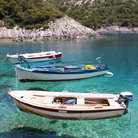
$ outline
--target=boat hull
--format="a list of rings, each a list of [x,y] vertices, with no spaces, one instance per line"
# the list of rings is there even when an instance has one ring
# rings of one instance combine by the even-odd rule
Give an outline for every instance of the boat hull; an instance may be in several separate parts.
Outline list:
[[[54,119],[58,119],[71,120],[91,120],[104,119],[116,117],[121,117],[123,115],[124,111],[124,109],[123,108],[113,109],[109,108],[111,109],[106,109],[102,110],[104,109],[90,110],[66,110],[64,106],[63,110],[62,108],[58,109],[53,109],[41,107],[36,106],[24,103],[17,100],[13,98],[14,101],[18,108],[22,111],[31,113],[41,116]]]
[[[18,78],[21,82],[37,81],[62,81],[77,80],[89,78],[102,75],[107,74],[105,73],[109,70],[104,70],[93,72],[89,72],[87,73],[88,72],[82,73],[83,72],[79,73],[56,73],[44,72],[46,73],[40,72],[41,73],[37,72],[33,72],[29,71],[29,68],[28,70],[20,68],[20,67],[15,66],[15,71]]]
[[[62,57],[62,53],[57,54],[48,56],[37,57],[31,58],[26,58],[27,62],[39,62],[52,60],[57,59]],[[15,64],[19,63],[23,63],[23,61],[19,61],[18,58],[17,54],[16,56],[12,57],[14,56],[8,56],[9,60],[13,63]]]
[[[124,100],[126,99],[126,95],[130,96],[134,95],[130,92],[122,92],[123,96],[119,94],[101,94],[94,91],[95,92],[89,93],[80,93],[64,91],[60,92],[46,91],[37,91],[33,90],[25,91],[12,91],[10,89],[8,93],[14,101],[17,106],[21,111],[26,112],[32,113],[37,115],[49,118],[57,119],[72,120],[93,120],[110,118],[117,117],[121,117],[126,109],[126,105]],[[71,99],[76,101],[76,103],[67,103],[68,99],[72,100]],[[60,104],[57,100],[61,99],[59,100],[61,100]]]

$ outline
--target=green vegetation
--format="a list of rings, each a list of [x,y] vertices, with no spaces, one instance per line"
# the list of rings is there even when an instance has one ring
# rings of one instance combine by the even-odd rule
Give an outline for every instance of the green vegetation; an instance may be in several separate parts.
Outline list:
[[[105,27],[113,25],[132,27],[138,27],[138,4],[137,0],[95,0],[92,5],[89,2],[85,3],[85,0],[82,0],[83,5],[77,5],[73,4],[78,1],[76,0],[72,1],[66,0],[0,0],[0,20],[4,21],[4,26],[8,28],[12,28],[16,25],[19,25],[20,27],[24,27],[27,29],[39,28],[43,27],[44,29],[48,28],[48,24],[50,21],[54,21],[58,18],[60,18],[65,14],[66,14],[72,18],[79,22],[83,25],[89,27],[93,29],[97,29],[101,27]],[[3,24],[0,23],[0,26],[3,26]]]
[[[84,6],[75,6],[70,10],[69,10],[67,14],[71,17],[77,20],[84,25],[91,28],[96,29],[101,28],[99,27],[104,27],[112,25],[126,26],[133,27],[138,27],[138,4],[136,1],[132,0],[125,1],[123,0],[106,0],[106,2],[94,2],[93,5],[90,6],[88,3],[83,5]]]
[[[63,12],[72,18],[76,20],[82,24],[93,29],[97,29],[101,27],[105,27],[113,25],[132,27],[138,27],[138,4],[137,0],[95,0],[92,5],[89,3],[84,3],[84,1],[82,0],[83,2],[83,4],[79,6],[80,5],[75,5],[72,3],[69,4],[69,0],[67,3],[67,0],[60,0],[60,1],[60,3],[58,3],[59,7],[59,10]],[[59,0],[48,0],[50,1],[54,4],[57,4],[57,1],[59,1]]]
[[[8,28],[13,28],[16,24],[20,26],[21,27],[25,27],[26,29],[30,29],[43,27],[44,28],[48,28],[48,24],[50,21],[54,21],[58,18],[61,18],[63,15],[63,13],[58,10],[54,5],[50,3],[45,1],[46,0],[0,0],[0,20],[3,20],[4,22],[4,26]]]

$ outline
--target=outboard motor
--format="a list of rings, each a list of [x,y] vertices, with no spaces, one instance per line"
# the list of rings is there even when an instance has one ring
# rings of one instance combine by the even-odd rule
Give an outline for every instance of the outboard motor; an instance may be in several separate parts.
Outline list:
[[[130,99],[132,102],[133,98],[133,93],[129,92],[124,92],[120,93],[120,95],[118,101],[120,103],[124,102],[126,106],[128,108],[129,103]],[[127,111],[129,110],[125,109],[124,114],[127,114],[129,112]]]

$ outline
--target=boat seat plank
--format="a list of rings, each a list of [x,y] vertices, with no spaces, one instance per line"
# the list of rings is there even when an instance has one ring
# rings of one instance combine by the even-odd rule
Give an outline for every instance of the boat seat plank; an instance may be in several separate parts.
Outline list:
[[[110,106],[107,104],[78,104],[76,105],[83,106]]]
[[[45,95],[38,95],[34,94],[33,96],[41,97],[45,97]]]
[[[77,100],[77,104],[84,104],[84,98],[78,98]]]
[[[44,102],[45,103],[52,103],[54,98],[55,97],[45,97]]]

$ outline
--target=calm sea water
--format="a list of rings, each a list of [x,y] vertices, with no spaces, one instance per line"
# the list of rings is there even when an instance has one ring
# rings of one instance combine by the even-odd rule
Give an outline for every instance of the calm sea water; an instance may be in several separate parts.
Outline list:
[[[110,137],[114,138],[118,137],[137,138],[138,136],[138,35],[126,35],[122,36],[114,36],[102,39],[89,40],[73,41],[65,41],[43,42],[36,42],[14,43],[0,43],[0,137],[16,137],[20,138],[27,137],[31,137],[35,138],[40,137],[83,137],[90,137],[97,138]],[[50,91],[61,91],[66,90],[74,92],[84,92],[88,93],[93,91],[94,87],[98,93],[119,93],[125,91],[129,91],[134,93],[134,100],[130,103],[129,108],[132,112],[119,118],[106,119],[102,120],[77,121],[55,120],[42,117],[32,114],[26,113],[19,111],[11,98],[7,94],[9,87],[13,90],[43,89]],[[34,63],[31,65],[64,64],[76,64],[85,63],[87,64],[96,63],[95,58],[99,56],[103,55],[103,63],[109,64],[110,70],[114,75],[111,79],[103,76],[87,79],[74,81],[56,82],[30,82],[22,83],[18,81],[15,75],[14,68],[12,64],[6,57],[7,53],[13,54],[18,53],[24,53],[46,51],[50,51],[48,50],[63,51],[63,58],[58,61],[53,61],[48,63],[44,62],[38,63]]]

